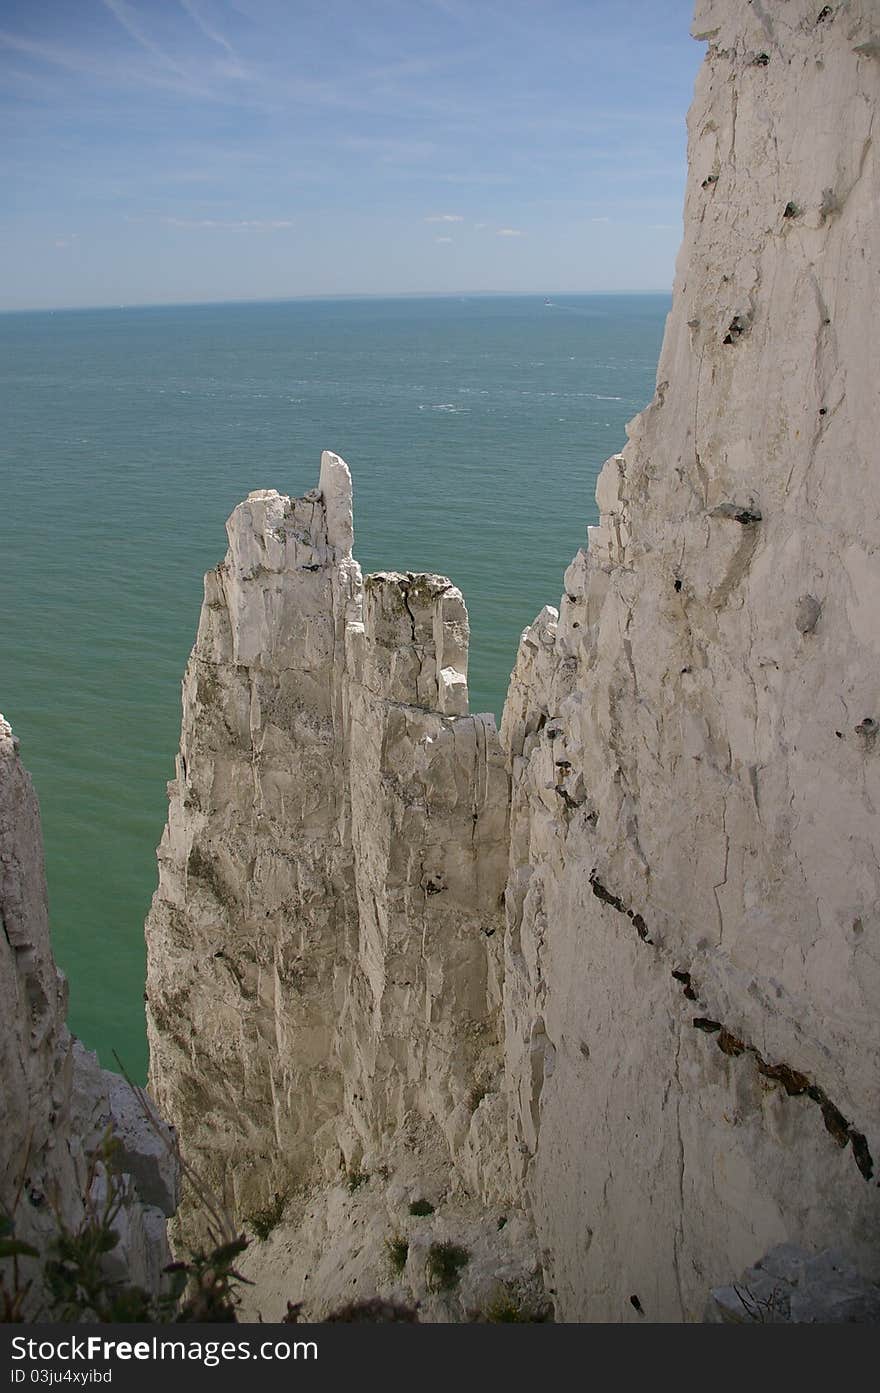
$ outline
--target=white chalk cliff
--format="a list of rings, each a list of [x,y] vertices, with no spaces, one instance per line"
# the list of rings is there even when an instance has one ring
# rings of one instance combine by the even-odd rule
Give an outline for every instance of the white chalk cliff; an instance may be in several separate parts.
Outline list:
[[[0,715],[0,1082],[0,1214],[13,1222],[15,1237],[45,1256],[60,1224],[74,1232],[90,1211],[100,1211],[107,1191],[107,1171],[100,1158],[103,1139],[110,1133],[116,1140],[117,1185],[123,1200],[113,1226],[119,1240],[103,1261],[108,1278],[136,1284],[150,1293],[158,1292],[162,1268],[169,1260],[165,1221],[177,1202],[177,1165],[160,1124],[148,1125],[137,1096],[122,1078],[101,1068],[95,1057],[66,1028],[67,982],[54,963],[50,942],[41,828],[36,795],[18,756],[18,740]],[[17,1281],[8,1261],[0,1271],[0,1285],[9,1301],[21,1299],[21,1313],[29,1319],[46,1318],[46,1295],[42,1285],[42,1263],[28,1257],[20,1259]]]
[[[325,452],[317,491],[295,501],[270,490],[251,495],[230,517],[228,557],[207,579],[201,626],[184,681],[183,731],[149,932],[148,1012],[154,1089],[191,1159],[240,1216],[276,1229],[249,1256],[255,1307],[278,1316],[289,1298],[317,1317],[343,1298],[380,1292],[418,1298],[430,1319],[459,1319],[485,1310],[499,1287],[536,1308],[542,1283],[560,1320],[699,1319],[708,1293],[784,1241],[812,1250],[841,1244],[868,1275],[880,1276],[880,496],[877,485],[878,181],[874,124],[880,85],[880,12],[873,2],[699,0],[693,34],[709,43],[690,116],[685,231],[654,398],[598,481],[599,524],[566,573],[559,611],[547,607],[523,636],[498,737],[492,717],[467,715],[467,618],[461,594],[440,576],[382,574],[363,579],[352,555],[351,482],[344,462]],[[424,1271],[429,1244],[448,1238],[470,1252],[457,1286],[433,1291]],[[388,1237],[408,1243],[402,1272],[382,1267]],[[435,1212],[413,1217],[408,1204],[424,1197]]]
[[[177,1122],[188,1159],[242,1221],[291,1205],[294,1213],[311,1205],[317,1248],[326,1247],[324,1208],[344,1194],[350,1209],[384,1209],[389,1192],[404,1224],[410,1202],[449,1203],[438,1219],[414,1225],[422,1238],[445,1236],[450,1204],[493,1281],[502,1267],[528,1288],[538,1263],[525,1217],[514,1198],[507,1161],[502,1028],[503,898],[507,867],[508,773],[492,716],[467,716],[468,620],[460,592],[443,576],[383,573],[363,578],[353,555],[351,479],[344,461],[325,451],[318,490],[296,501],[269,490],[250,495],[230,517],[228,557],[208,578],[198,638],[185,676],[183,737],[159,859],[160,881],[148,924],[148,1006],[153,1088],[165,1114]],[[382,1245],[396,1232],[392,1213],[381,1220],[366,1259],[311,1287],[320,1311],[356,1294],[371,1294],[385,1261]],[[286,1297],[303,1296],[284,1264]],[[437,1318],[461,1312],[437,1297]],[[481,1266],[475,1257],[457,1299]],[[188,1213],[183,1226],[198,1232],[198,1214]]]

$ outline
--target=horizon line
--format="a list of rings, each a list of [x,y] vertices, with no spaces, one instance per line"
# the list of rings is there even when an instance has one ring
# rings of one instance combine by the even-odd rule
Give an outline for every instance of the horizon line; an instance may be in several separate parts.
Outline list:
[[[109,302],[97,304],[40,306],[0,307],[0,316],[22,314],[51,314],[148,309],[214,307],[237,305],[277,305],[295,303],[376,300],[516,298],[548,298],[552,295],[576,297],[599,297],[649,295],[672,295],[672,286],[665,290],[656,288],[591,291],[561,290],[549,291],[543,290],[521,291],[489,290],[369,292],[308,293],[289,296],[265,297],[239,297],[215,299],[141,301],[121,304]]]

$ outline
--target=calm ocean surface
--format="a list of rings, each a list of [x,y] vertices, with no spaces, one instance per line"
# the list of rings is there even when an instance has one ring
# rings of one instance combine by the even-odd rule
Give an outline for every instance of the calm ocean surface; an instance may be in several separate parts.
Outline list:
[[[298,495],[316,484],[321,448],[332,448],[348,461],[354,476],[356,555],[365,569],[433,570],[449,575],[463,589],[471,617],[471,710],[500,710],[520,632],[546,602],[558,604],[564,569],[595,519],[594,484],[602,461],[625,444],[624,424],[650,400],[669,296],[559,296],[549,308],[541,297],[358,300],[80,311],[0,316],[0,708],[12,723],[39,794],[44,828],[53,938],[57,958],[71,980],[71,1028],[112,1067],[114,1048],[135,1078],[145,1076],[143,922],[155,884],[155,856],[179,732],[179,683],[196,628],[204,574],[225,552],[224,520],[248,490],[267,486]]]

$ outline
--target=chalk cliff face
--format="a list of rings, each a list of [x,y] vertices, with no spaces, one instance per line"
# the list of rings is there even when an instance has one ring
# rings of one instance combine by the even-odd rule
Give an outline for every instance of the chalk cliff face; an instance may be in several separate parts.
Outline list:
[[[169,1259],[164,1222],[176,1205],[176,1166],[158,1131],[147,1126],[134,1095],[122,1078],[101,1069],[96,1058],[71,1036],[66,1026],[67,988],[51,952],[39,809],[32,785],[18,758],[18,740],[0,715],[0,1050],[0,1212],[13,1219],[16,1237],[44,1253],[60,1222],[75,1230],[90,1199],[99,1203],[104,1182],[101,1165],[93,1164],[104,1136],[111,1129],[117,1140],[117,1158],[127,1196],[114,1226],[120,1239],[106,1260],[108,1274],[156,1292],[162,1267]],[[22,1310],[32,1319],[44,1313],[38,1265],[29,1257],[20,1261],[20,1284],[31,1284]],[[16,1288],[8,1262],[0,1274],[10,1296]]]
[[[880,1110],[878,1104],[880,957],[880,726],[880,505],[872,469],[880,420],[877,384],[878,184],[873,129],[880,89],[880,17],[875,4],[733,4],[699,3],[693,32],[710,43],[692,107],[684,240],[652,405],[631,424],[627,449],[604,466],[597,491],[601,522],[567,572],[559,613],[548,609],[523,638],[502,727],[513,772],[505,984],[508,1083],[513,1101],[511,1145],[567,1319],[635,1319],[633,1293],[648,1318],[676,1319],[699,1311],[704,1289],[786,1238],[812,1247],[843,1240],[876,1266],[880,1249]]]
[[[383,1287],[379,1258],[389,1232],[410,1241],[403,1289],[440,1320],[479,1310],[494,1281],[545,1282],[561,1320],[698,1319],[708,1293],[786,1240],[810,1250],[837,1243],[879,1276],[880,741],[880,506],[870,468],[880,417],[876,387],[877,177],[872,128],[880,87],[880,21],[872,3],[699,3],[693,32],[709,43],[692,110],[684,240],[654,398],[598,481],[599,524],[568,570],[559,611],[547,607],[523,636],[498,737],[491,717],[466,715],[467,618],[460,593],[442,577],[386,574],[363,579],[352,557],[351,486],[343,461],[325,453],[318,490],[301,500],[254,493],[231,516],[227,560],[208,576],[199,634],[184,682],[183,736],[148,933],[152,1083],[193,1159],[241,1215],[284,1215],[250,1273],[319,1315],[334,1298]],[[425,1238],[466,1233],[478,1279],[454,1302],[424,1288]],[[427,1231],[401,1217],[422,1189],[437,1203]]]
[[[177,1124],[187,1157],[241,1221],[257,1222],[307,1194],[313,1213],[346,1200],[381,1171],[389,1183],[357,1197],[383,1213],[364,1280],[375,1283],[396,1217],[384,1213],[387,1190],[398,1193],[399,1226],[409,1221],[408,1204],[430,1193],[466,1224],[483,1224],[468,1199],[510,1204],[501,1032],[503,899],[507,856],[508,776],[493,717],[467,715],[468,618],[460,592],[442,576],[382,573],[363,579],[352,555],[351,479],[345,462],[325,451],[317,490],[295,501],[270,491],[253,494],[229,518],[227,559],[207,577],[199,634],[184,680],[183,736],[159,860],[160,882],[148,922],[148,1008],[152,1084],[163,1110]],[[495,1214],[487,1224],[486,1280],[498,1249],[525,1278],[538,1263],[523,1219],[503,1235]],[[349,1300],[359,1275],[345,1274],[311,1288],[314,1300]],[[184,1214],[186,1232],[198,1233],[198,1214]]]
[[[148,927],[148,1016],[152,1078],[164,1110],[176,1120],[190,1158],[236,1208],[260,1207],[314,1156],[314,1135],[339,1112],[342,1082],[331,1058],[336,1019],[335,970],[343,954],[355,884],[340,841],[345,818],[341,774],[344,747],[341,674],[333,661],[344,640],[345,608],[358,575],[350,560],[350,536],[319,495],[292,502],[268,491],[251,496],[230,519],[228,560],[207,578],[198,638],[185,676],[183,732],[167,827],[159,853],[160,881]]]

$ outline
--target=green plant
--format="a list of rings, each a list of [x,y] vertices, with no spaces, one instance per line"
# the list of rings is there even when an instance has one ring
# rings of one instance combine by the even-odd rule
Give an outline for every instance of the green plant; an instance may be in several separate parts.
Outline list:
[[[246,1221],[256,1237],[261,1241],[265,1241],[277,1226],[282,1218],[287,1202],[287,1195],[283,1193],[276,1193],[272,1200],[266,1206],[250,1215]]]
[[[385,1250],[388,1262],[392,1272],[399,1275],[405,1270],[409,1249],[409,1244],[407,1239],[399,1234],[395,1234],[385,1240]]]
[[[376,1298],[372,1298],[365,1301],[352,1303],[335,1310],[324,1318],[327,1323],[388,1323],[395,1322],[418,1323],[418,1314],[415,1308]]]
[[[209,1252],[192,1255],[189,1261],[171,1264],[165,1271],[171,1278],[170,1291],[157,1302],[158,1320],[179,1323],[237,1322],[238,1288],[240,1284],[251,1284],[233,1266],[235,1259],[248,1247],[248,1240],[243,1235]]]
[[[8,1214],[0,1213],[0,1262],[11,1259],[11,1287],[6,1286],[6,1274],[0,1271],[0,1323],[19,1323],[25,1320],[25,1303],[33,1282],[23,1280],[19,1265],[19,1259],[25,1257],[39,1257],[38,1250],[15,1237],[13,1220]]]
[[[90,1158],[82,1191],[83,1211],[79,1224],[73,1229],[56,1213],[57,1230],[42,1258],[42,1278],[49,1308],[54,1319],[66,1322],[87,1319],[102,1322],[128,1321],[139,1322],[150,1318],[148,1296],[141,1289],[109,1276],[105,1258],[119,1243],[117,1222],[128,1200],[127,1188],[119,1173],[117,1158],[118,1144],[109,1128]]]
[[[369,1174],[353,1167],[346,1172],[346,1181],[349,1192],[353,1194],[357,1189],[366,1184],[369,1179]]]
[[[164,1290],[155,1298],[136,1285],[109,1276],[102,1261],[117,1244],[119,1235],[109,1227],[113,1220],[115,1199],[105,1203],[97,1216],[87,1216],[76,1229],[60,1228],[43,1255],[29,1245],[15,1242],[16,1253],[9,1253],[9,1239],[0,1244],[0,1257],[28,1256],[38,1259],[46,1298],[40,1317],[62,1322],[136,1323],[235,1322],[238,1303],[237,1285],[248,1281],[235,1270],[234,1261],[248,1246],[244,1235],[232,1242],[166,1267]],[[14,1272],[11,1291],[0,1275],[0,1324],[35,1318],[22,1307],[35,1280],[23,1284]]]
[[[528,1321],[529,1317],[523,1314],[515,1299],[506,1293],[495,1297],[486,1309],[484,1318],[487,1323],[519,1323]]]
[[[489,1323],[546,1323],[549,1317],[547,1308],[539,1308],[528,1304],[520,1293],[506,1283],[501,1283],[483,1315],[483,1320]]]
[[[107,1257],[119,1243],[117,1222],[130,1199],[127,1180],[121,1175],[117,1159],[118,1143],[109,1129],[90,1158],[82,1185],[82,1217],[73,1228],[55,1211],[56,1230],[42,1252],[14,1237],[14,1214],[21,1188],[10,1215],[0,1215],[0,1263],[11,1262],[12,1287],[7,1286],[6,1273],[0,1272],[0,1322],[42,1319],[70,1322],[85,1320],[104,1323],[235,1322],[239,1286],[247,1280],[234,1268],[235,1259],[247,1248],[247,1238],[234,1234],[229,1218],[178,1154],[180,1168],[202,1203],[213,1245],[208,1251],[190,1254],[189,1260],[173,1263],[164,1270],[165,1282],[156,1296],[108,1272]],[[18,1266],[20,1258],[34,1259],[38,1267],[32,1277],[24,1283]],[[142,1090],[136,1090],[147,1117],[164,1139]],[[43,1296],[38,1306],[36,1294]]]
[[[457,1285],[462,1268],[467,1264],[470,1258],[469,1250],[450,1241],[440,1243],[433,1243],[428,1250],[426,1262],[426,1273],[429,1286],[436,1291],[450,1290]]]
[[[434,1213],[436,1208],[426,1199],[419,1199],[409,1204],[409,1211],[410,1215],[418,1217],[425,1217]]]

